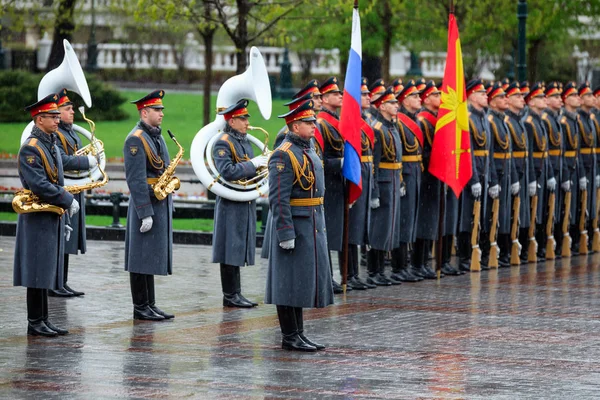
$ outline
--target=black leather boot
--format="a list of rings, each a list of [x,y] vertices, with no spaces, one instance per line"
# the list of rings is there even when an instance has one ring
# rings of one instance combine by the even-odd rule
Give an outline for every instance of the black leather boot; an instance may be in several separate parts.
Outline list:
[[[354,290],[365,290],[369,288],[361,281],[358,276],[358,262],[359,264],[358,256],[358,246],[356,245],[349,244],[348,253],[348,268],[347,283],[347,287],[350,287]]]
[[[146,279],[146,274],[130,273],[130,282],[132,297],[134,307],[133,316],[134,320],[139,320],[160,321],[165,319],[163,316],[156,313],[149,307],[149,298]]]
[[[499,268],[503,268],[510,267],[511,242],[509,234],[498,234],[498,244],[500,247],[500,256],[498,260]]]
[[[223,297],[223,306],[228,307],[249,308],[253,307],[251,303],[242,299],[237,292],[235,273],[235,268],[240,268],[225,264],[220,264],[220,269]]]
[[[251,301],[244,297],[241,292],[241,280],[240,267],[238,267],[240,266],[234,267],[234,275],[236,287],[236,292],[241,299],[246,302],[251,304],[254,307],[258,306],[258,303],[254,302]]]
[[[58,333],[47,326],[44,321],[44,302],[43,298],[44,294],[44,289],[32,288],[27,288],[27,310],[28,324],[27,335],[38,336],[53,337],[58,335]]]
[[[413,250],[413,259],[412,263],[413,267],[413,275],[416,271],[423,279],[437,279],[437,274],[430,268],[425,263],[428,250],[428,246],[426,246],[426,241],[420,240],[415,243]]]
[[[441,271],[443,274],[453,276],[462,275],[463,273],[458,270],[451,265],[451,254],[453,242],[453,235],[445,235],[442,239],[443,243],[442,244],[442,262]]]
[[[155,295],[154,275],[146,275],[146,286],[148,294],[148,304],[150,309],[155,313],[161,316],[165,319],[173,319],[175,315],[164,312],[160,308],[156,306]]]
[[[385,281],[380,278],[379,272],[381,263],[383,266],[384,251],[380,250],[372,249],[368,252],[367,256],[368,264],[367,262],[368,270],[368,274],[367,283],[378,286],[391,286],[391,282]]]
[[[56,326],[51,322],[49,321],[48,300],[48,291],[47,289],[43,289],[43,320],[47,327],[54,331],[59,335],[65,335],[69,333],[68,330],[60,328]]]
[[[317,351],[317,348],[305,342],[299,334],[296,319],[296,315],[294,307],[277,305],[277,312],[281,330],[282,332],[282,348],[288,350],[311,352]]]
[[[472,248],[471,243],[470,232],[460,232],[457,238],[458,250],[459,266],[458,270],[464,273],[470,272],[470,267]]]
[[[538,261],[545,261],[547,236],[546,233],[545,226],[537,223],[536,228],[536,240],[538,245],[537,248],[537,255]],[[592,230],[588,232],[594,232]]]
[[[322,350],[326,348],[326,346],[322,344],[317,343],[309,339],[304,335],[303,322],[303,309],[300,307],[294,307],[294,310],[296,318],[296,324],[298,329],[298,333],[302,340],[310,345],[314,347],[318,350]]]
[[[65,254],[64,257],[64,280],[63,285],[65,290],[72,293],[74,297],[75,296],[81,296],[85,294],[84,292],[77,291],[71,288],[67,283],[68,279],[69,263],[69,254]]]

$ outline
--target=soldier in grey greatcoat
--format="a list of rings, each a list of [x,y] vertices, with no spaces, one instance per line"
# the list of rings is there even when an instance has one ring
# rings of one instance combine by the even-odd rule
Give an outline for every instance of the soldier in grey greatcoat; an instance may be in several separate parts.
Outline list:
[[[511,82],[506,90],[506,95],[509,107],[506,111],[507,120],[506,125],[511,135],[512,147],[512,156],[520,185],[520,191],[518,197],[520,198],[519,217],[519,229],[517,238],[521,246],[520,259],[522,263],[527,263],[528,255],[528,236],[531,216],[530,199],[535,195],[538,182],[535,182],[535,175],[533,167],[533,160],[532,145],[522,120],[524,107],[525,107],[524,97],[520,90],[520,86],[518,82]]]
[[[320,85],[319,90],[322,96],[322,110],[318,113],[316,124],[320,138],[316,138],[316,142],[323,142],[323,161],[325,177],[325,186],[327,190],[324,200],[328,243],[330,251],[342,251],[342,238],[344,219],[344,205],[345,187],[345,181],[342,172],[345,142],[338,129],[339,119],[337,112],[342,104],[342,93],[338,86],[338,79],[332,76]],[[334,293],[343,293],[342,286],[333,280]],[[352,290],[348,286],[346,290]]]
[[[373,164],[373,184],[370,203],[371,213],[369,243],[371,247],[367,255],[368,276],[367,283],[379,286],[388,286],[393,283],[384,275],[384,258],[386,253],[398,247],[400,242],[400,214],[401,196],[406,193],[402,183],[402,145],[395,120],[398,109],[398,103],[391,89],[387,89],[384,93],[375,100],[372,100],[374,122],[372,126],[374,133]]]
[[[403,148],[402,163],[402,177],[406,190],[406,195],[403,199],[400,214],[400,245],[392,251],[392,270],[396,273],[404,269],[408,259],[408,251],[411,243],[415,243],[413,250],[413,256],[410,269],[412,274],[427,279],[435,279],[437,276],[430,266],[426,267],[426,262],[429,248],[422,242],[416,243],[418,209],[420,200],[420,190],[422,170],[423,133],[417,122],[416,114],[421,107],[420,93],[414,80],[409,80],[397,96],[401,106],[397,116],[397,123]],[[401,282],[391,275],[392,283]]]
[[[482,251],[481,270],[487,269],[490,248],[489,235],[490,224],[487,204],[499,196],[499,188],[495,168],[491,168],[493,160],[493,145],[485,110],[488,104],[488,100],[485,87],[480,79],[475,79],[468,82],[466,87],[469,115],[469,126],[471,142],[473,174],[465,189],[460,195],[460,217],[458,229],[458,244],[459,270],[469,273],[472,250],[471,236],[474,222],[473,217],[474,205],[477,200],[481,202],[479,222],[480,226],[479,245]]]
[[[166,313],[156,306],[154,279],[154,275],[172,275],[172,219],[173,207],[171,194],[162,200],[156,198],[152,187],[170,164],[168,149],[161,135],[161,124],[163,116],[163,90],[156,90],[138,100],[130,102],[136,105],[139,112],[140,120],[125,139],[123,150],[126,180],[130,193],[125,242],[125,271],[129,272],[132,298],[134,309],[133,315],[134,319],[159,321],[157,320],[172,319],[174,315]]]
[[[220,263],[220,269],[223,297],[223,305],[229,307],[250,308],[259,305],[247,299],[241,294],[240,266],[254,265],[256,244],[256,201],[236,201],[217,196],[214,215],[214,224],[212,262]],[[254,157],[252,145],[246,136],[249,124],[248,120],[249,116],[247,108],[248,100],[241,100],[218,114],[225,116],[226,126],[215,143],[213,149],[213,157],[216,167],[222,178],[229,182],[255,177],[261,167],[266,167],[268,158],[264,154]]]
[[[47,204],[46,211],[19,213],[17,227],[14,261],[13,285],[27,287],[28,335],[52,336],[68,334],[67,330],[56,327],[49,321],[47,291],[51,289],[57,290],[63,288],[63,268],[65,239],[69,241],[68,233],[65,238],[65,220],[79,211],[78,201],[64,188],[63,167],[59,151],[57,147],[55,134],[59,121],[59,112],[57,107],[58,95],[52,94],[25,109],[30,112],[35,124],[29,136],[20,149],[18,157],[18,173],[23,187],[39,198],[39,202]]]
[[[564,210],[564,200],[565,194],[571,190],[571,183],[569,170],[565,161],[565,150],[566,139],[560,125],[560,112],[563,105],[558,82],[551,82],[546,86],[545,93],[548,108],[542,112],[541,116],[548,138],[548,159],[550,166],[553,170],[553,175],[560,185],[560,190],[556,190],[555,203],[555,208],[553,234],[556,244],[555,254],[557,258],[561,257],[563,235],[562,230],[561,217]],[[538,241],[538,245],[545,244]],[[544,215],[547,215],[547,209]]]
[[[548,218],[549,194],[555,192],[556,188],[556,181],[553,168],[549,158],[549,145],[550,141],[546,127],[542,120],[542,111],[546,108],[547,104],[544,90],[544,86],[540,83],[535,83],[531,88],[525,99],[528,105],[529,111],[528,115],[524,120],[525,127],[527,131],[530,148],[532,154],[534,179],[537,184],[535,190],[538,197],[538,206],[536,212],[536,227],[535,231],[538,248],[537,255],[539,260],[543,261],[545,257],[546,242],[547,238],[546,231],[546,225]],[[522,243],[525,249],[525,243]]]
[[[74,114],[73,104],[67,96],[67,90],[63,89],[59,93],[58,107],[61,117],[56,134],[58,139],[57,145],[60,150],[64,171],[87,171],[95,167],[98,163],[96,157],[90,155],[86,156],[76,156],[75,154],[82,146],[82,142],[78,134],[73,130]],[[68,297],[85,295],[79,291],[74,290],[67,284],[69,267],[69,254],[77,255],[79,251],[84,255],[86,251],[85,203],[84,191],[74,195],[80,205],[80,211],[71,218],[70,227],[73,231],[71,232],[70,239],[65,245],[64,264],[64,288],[60,290],[49,290],[49,296],[53,297]]]
[[[368,109],[363,111],[366,118],[365,119],[369,125],[373,125],[375,122],[375,117],[377,108],[372,105],[386,90],[383,79],[378,79],[373,82],[369,88],[370,96],[370,100],[371,104]]]
[[[309,339],[304,335],[303,322],[303,308],[324,307],[334,303],[323,206],[325,189],[323,166],[311,143],[311,138],[315,135],[313,101],[309,100],[297,108],[280,117],[285,119],[290,131],[281,146],[275,149],[269,160],[269,202],[273,218],[271,229],[271,240],[265,299],[265,303],[276,305],[283,338],[281,347],[289,350],[308,351],[322,350],[326,347]]]
[[[366,117],[363,113],[361,124],[361,165],[362,191],[360,197],[352,204],[352,208],[349,211],[349,225],[348,272],[347,283],[352,289],[363,290],[376,287],[375,285],[367,284],[359,278],[359,246],[365,246],[369,244],[370,221],[371,210],[370,207],[371,191],[373,183],[373,156],[374,134],[372,128],[366,121]],[[370,95],[366,78],[362,78],[361,87],[361,108],[363,112],[370,108]]]
[[[512,142],[507,123],[508,118],[505,113],[508,108],[508,100],[500,82],[496,82],[492,87],[488,95],[489,110],[488,117],[493,146],[493,164],[492,168],[496,168],[496,173],[500,187],[499,200],[498,230],[497,241],[500,251],[500,257],[498,263],[500,267],[510,267],[510,259],[511,243],[510,238],[512,207],[512,196],[517,196],[520,191],[520,185],[512,154]]]

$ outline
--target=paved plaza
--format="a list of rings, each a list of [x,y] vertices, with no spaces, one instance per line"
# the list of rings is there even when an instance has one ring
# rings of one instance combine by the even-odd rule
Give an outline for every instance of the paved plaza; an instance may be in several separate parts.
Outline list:
[[[328,345],[328,350],[316,353],[299,353],[280,350],[281,339],[274,306],[262,304],[267,263],[241,270],[245,297],[262,303],[257,309],[223,309],[218,266],[210,263],[210,246],[174,245],[174,276],[156,278],[158,306],[177,315],[172,322],[133,322],[128,276],[123,270],[124,242],[88,242],[88,254],[71,258],[69,285],[86,293],[84,297],[64,299],[50,298],[50,316],[56,324],[70,329],[70,335],[56,338],[27,337],[26,328],[25,288],[11,286],[14,238],[0,236],[0,399],[97,399],[114,398],[159,399],[171,398],[200,399],[248,398],[253,399],[460,399],[579,399],[600,397],[600,255],[562,260],[409,284],[338,295],[334,306],[305,312],[307,335]]]

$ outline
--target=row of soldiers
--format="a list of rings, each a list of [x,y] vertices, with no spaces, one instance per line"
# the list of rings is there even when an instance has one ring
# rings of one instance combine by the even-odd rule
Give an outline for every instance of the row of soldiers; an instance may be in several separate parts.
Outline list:
[[[349,221],[348,289],[364,289],[436,278],[437,274],[428,262],[433,242],[442,236],[441,275],[460,275],[468,271],[500,267],[587,252],[593,237],[586,232],[597,232],[597,190],[600,185],[600,157],[596,156],[600,132],[598,120],[600,87],[593,91],[588,83],[538,83],[533,84],[503,81],[486,83],[476,78],[466,84],[473,171],[471,179],[459,199],[428,171],[441,96],[436,82],[421,80],[404,82],[398,79],[388,88],[380,78],[369,87],[363,77],[362,86],[362,195],[351,207]],[[335,77],[320,84],[312,80],[287,103],[291,110],[309,100],[313,101],[318,118],[313,144],[323,163],[325,176],[324,205],[329,253],[342,250],[344,179],[342,175],[344,140],[338,129],[342,95]],[[368,277],[364,280],[359,277],[359,247],[367,250]],[[278,133],[275,148],[283,141],[287,132],[285,127]],[[455,246],[460,263],[452,266],[450,257]],[[391,275],[384,272],[389,257],[391,262]],[[334,292],[341,293],[342,287],[333,280]],[[480,249],[481,257],[475,260],[472,249]],[[268,246],[263,246],[263,258],[268,256]],[[441,226],[439,220],[442,210],[444,216]]]

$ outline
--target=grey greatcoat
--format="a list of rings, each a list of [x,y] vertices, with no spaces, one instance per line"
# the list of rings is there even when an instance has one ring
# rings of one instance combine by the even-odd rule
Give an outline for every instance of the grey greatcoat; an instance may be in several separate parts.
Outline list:
[[[362,191],[360,196],[355,202],[349,212],[349,244],[362,245],[369,244],[369,234],[371,210],[370,205],[371,194],[373,183],[373,149],[371,140],[367,134],[362,129],[361,134],[361,146],[362,154],[361,163]],[[367,129],[371,129],[369,126]]]
[[[341,251],[342,247],[344,215],[344,194],[345,182],[342,172],[342,162],[344,155],[344,140],[336,128],[323,118],[322,114],[326,113],[330,115],[333,119],[338,120],[338,115],[324,108],[317,117],[317,128],[324,139],[323,160],[325,179],[325,186],[327,190],[324,201],[328,243],[330,250]]]
[[[499,224],[498,234],[510,234],[511,227],[512,207],[512,202],[511,185],[519,180],[511,153],[512,149],[511,137],[506,123],[508,118],[504,113],[490,109],[488,115],[488,119],[494,148],[493,163],[501,190],[499,197],[499,214],[498,218]],[[488,205],[491,209],[491,200]]]
[[[212,262],[236,266],[254,265],[256,246],[256,200],[242,202],[229,200],[217,195],[214,216],[214,226],[212,256]],[[246,136],[227,125],[220,137],[215,143],[213,149],[213,157],[216,167],[223,179],[229,182],[256,176],[256,168],[250,160],[254,156],[252,146]]]
[[[595,177],[598,173],[597,169],[596,160],[597,155],[593,153],[593,149],[597,147],[597,136],[594,123],[591,117],[592,114],[587,112],[582,109],[578,109],[579,120],[578,122],[580,134],[580,158],[583,162],[588,183],[587,187],[588,191],[587,200],[587,220],[589,220],[596,214],[594,209],[596,202]],[[586,149],[592,149],[591,151]]]
[[[87,171],[89,168],[89,159],[85,156],[74,156],[75,152],[82,147],[82,142],[78,134],[73,131],[72,124],[66,124],[61,121],[56,133],[58,138],[57,143],[61,155],[64,171]],[[79,250],[83,255],[86,251],[86,236],[85,213],[85,193],[81,192],[74,195],[80,206],[79,212],[72,216],[70,225],[73,230],[69,241],[65,243],[65,254],[78,254]]]
[[[548,207],[548,199],[547,180],[555,177],[553,168],[548,157],[548,148],[549,138],[545,126],[542,122],[541,115],[530,110],[529,114],[524,120],[524,124],[527,131],[532,159],[532,177],[537,183],[538,206],[536,212],[536,224],[543,224],[547,221]],[[560,180],[556,179],[557,183]]]
[[[520,199],[519,220],[519,227],[524,229],[529,228],[531,214],[530,199],[528,189],[528,184],[536,179],[533,167],[533,154],[530,139],[521,120],[521,116],[507,110],[506,114],[507,116],[506,125],[511,134],[512,150],[512,156],[515,168],[520,184],[520,190],[519,195]]]
[[[420,201],[420,191],[422,171],[422,161],[413,161],[415,157],[422,158],[422,145],[417,137],[417,132],[413,132],[410,127],[398,119],[397,122],[403,147],[402,158],[402,176],[404,184],[406,187],[406,194],[402,199],[402,206],[400,212],[400,242],[411,243],[416,241],[418,209]],[[402,108],[400,112],[406,115],[415,122],[416,127],[419,129],[417,124],[415,115]]]
[[[564,171],[572,183],[571,193],[570,226],[578,226],[578,221],[575,220],[576,212],[580,200],[579,195],[579,178],[586,176],[586,172],[584,160],[580,152],[581,140],[579,132],[578,115],[574,113],[564,110],[563,114],[560,120],[561,128],[563,133],[564,145],[564,157],[563,162],[567,165]]]
[[[557,183],[557,189],[555,192],[555,209],[554,220],[555,224],[559,224],[559,219],[561,211],[564,207],[564,190],[560,187],[563,182],[570,180],[569,173],[567,165],[564,161],[565,138],[563,134],[559,120],[559,115],[550,109],[546,109],[542,114],[541,118],[547,134],[548,140],[548,162]]]
[[[433,139],[435,131],[435,125],[430,122],[437,121],[437,114],[424,108],[417,117],[424,138],[423,149],[423,162],[424,170],[422,176],[420,192],[424,194],[419,200],[416,233],[417,238],[428,240],[436,240],[438,237],[438,232],[440,211],[441,183],[439,179],[428,172],[432,148]]]
[[[13,285],[31,288],[59,290],[63,288],[64,238],[64,228],[67,212],[61,216],[53,212],[32,212],[18,215],[14,260]],[[19,177],[24,188],[30,190],[44,202],[67,210],[73,202],[73,196],[64,189],[63,168],[59,151],[56,145],[56,138],[54,134],[51,136],[34,127],[30,136],[21,147],[18,157],[18,167]]]
[[[379,199],[380,207],[371,210],[370,232],[369,239],[371,247],[377,250],[390,251],[398,247],[400,243],[400,215],[401,199],[400,195],[401,175],[402,145],[396,123],[386,120],[376,109],[374,113],[375,121],[373,125],[374,134],[373,167],[374,176],[371,199]]]
[[[325,191],[323,167],[321,161],[308,140],[304,140],[293,134],[288,134],[282,145],[273,152],[269,162],[269,202],[273,219],[270,236],[271,240],[265,297],[265,303],[296,307],[324,307],[333,303],[333,292],[325,225],[324,208],[317,199],[322,197]],[[295,248],[291,250],[283,250],[279,244],[290,239],[295,239]],[[303,172],[295,171],[292,165],[291,156],[295,158]],[[305,178],[311,174],[314,178],[314,184]],[[299,199],[300,203],[311,201],[318,205],[305,204],[297,204]],[[297,205],[291,205],[292,199]]]
[[[459,232],[472,232],[473,224],[473,214],[475,199],[470,188],[476,183],[480,183],[482,187],[480,219],[481,232],[489,232],[489,220],[491,207],[487,207],[493,201],[488,194],[488,189],[498,183],[496,169],[492,168],[493,162],[493,154],[492,137],[489,128],[489,123],[483,110],[479,110],[469,105],[469,123],[472,154],[472,168],[473,172],[472,177],[462,192],[460,198],[460,208]]]
[[[162,137],[160,128],[153,128],[140,121],[127,136],[123,149],[126,180],[130,193],[127,221],[125,244],[125,271],[136,273],[152,275],[163,275],[172,274],[172,219],[173,207],[171,194],[161,201],[156,198],[148,179],[160,177],[169,164],[169,155],[165,141]],[[141,234],[140,230],[142,218],[152,216],[153,222],[152,228],[147,232]]]

